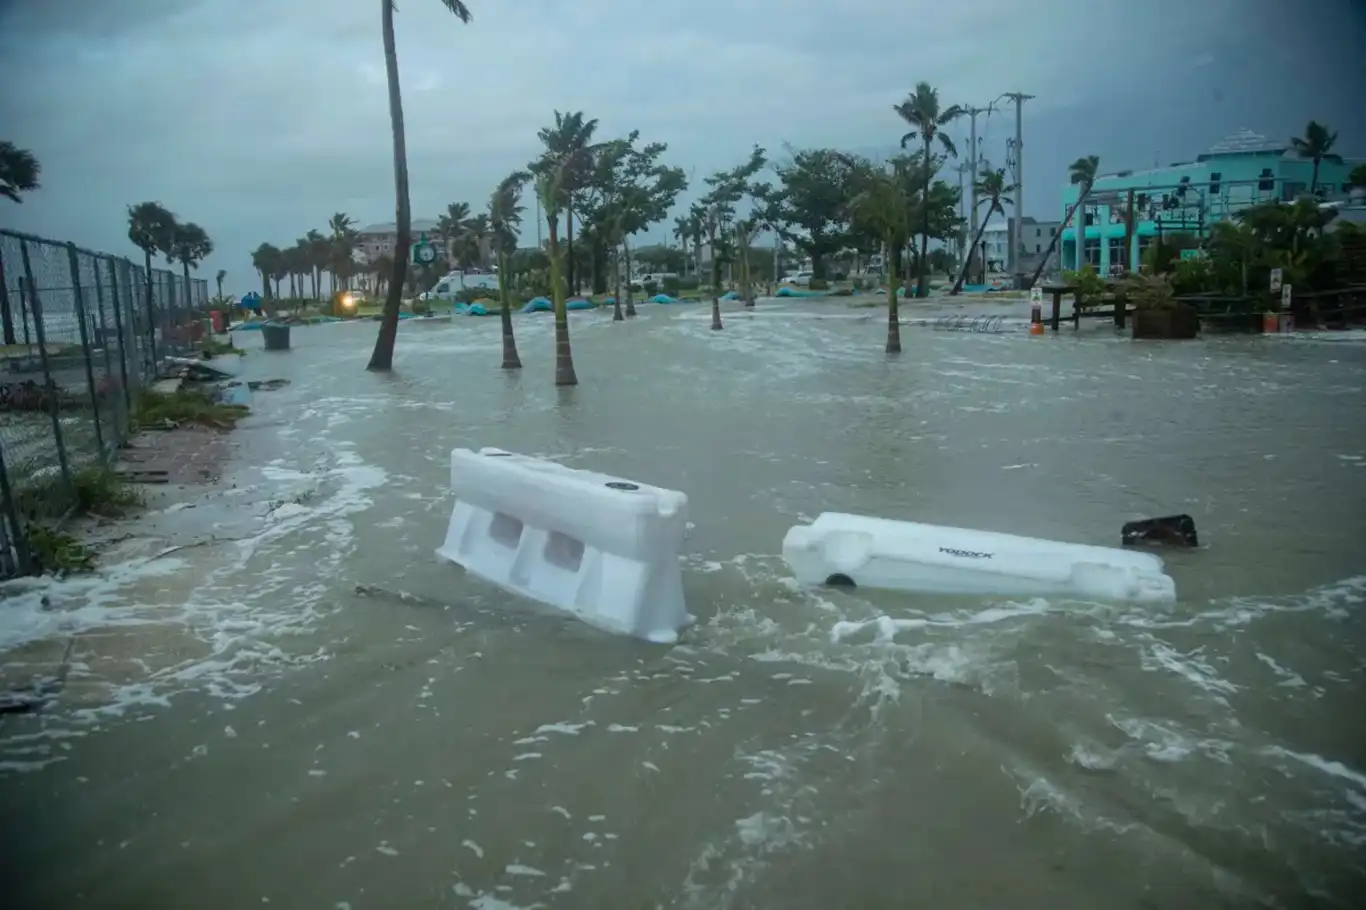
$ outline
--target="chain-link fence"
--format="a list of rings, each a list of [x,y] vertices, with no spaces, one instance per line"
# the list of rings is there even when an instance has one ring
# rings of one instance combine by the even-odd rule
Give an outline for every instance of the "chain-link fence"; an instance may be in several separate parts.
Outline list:
[[[66,514],[79,502],[82,485],[91,482],[92,468],[106,468],[129,436],[136,392],[155,381],[169,358],[190,353],[205,331],[208,301],[207,282],[157,268],[149,271],[125,258],[88,251],[69,244],[0,229],[0,430],[0,578],[23,573],[31,566],[25,533],[35,519]]]

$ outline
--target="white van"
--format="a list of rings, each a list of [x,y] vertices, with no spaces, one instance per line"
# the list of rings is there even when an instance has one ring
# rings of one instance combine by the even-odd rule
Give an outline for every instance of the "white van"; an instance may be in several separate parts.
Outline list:
[[[500,287],[498,274],[489,273],[469,273],[454,271],[445,276],[429,291],[422,294],[420,299],[429,300],[453,300],[463,289],[474,288],[486,291],[493,297],[497,294]]]

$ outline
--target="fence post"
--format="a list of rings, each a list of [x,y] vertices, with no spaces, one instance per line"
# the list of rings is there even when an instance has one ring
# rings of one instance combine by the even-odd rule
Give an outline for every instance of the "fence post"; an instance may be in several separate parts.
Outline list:
[[[82,348],[83,360],[92,407],[97,448],[102,458],[106,456],[101,424],[98,389],[93,370],[87,315],[80,279],[78,254],[74,242],[68,242],[66,246],[69,260],[70,274]]]
[[[107,259],[111,281],[111,306],[114,316],[114,322],[118,340],[120,380],[125,404],[125,410],[128,426],[131,426],[132,414],[132,403],[131,390],[129,386],[127,365],[128,341],[131,335],[125,333],[123,323],[119,293],[119,273],[116,260],[112,258]],[[99,282],[97,265],[97,287]]]
[[[0,319],[3,323],[3,344],[8,345],[17,345],[13,317],[5,273],[3,253],[0,253]]]
[[[18,287],[20,299],[20,306],[22,329],[23,327],[24,345],[27,347],[32,345],[32,338],[29,327],[29,307],[27,303],[28,297],[26,290],[26,285],[29,279],[24,275],[20,275],[18,279]]]
[[[92,255],[92,269],[95,277],[96,311],[98,318],[98,340],[104,356],[106,382],[112,378],[113,372],[110,349],[110,339],[108,335],[108,325],[106,320],[103,287],[99,266],[104,257]],[[126,421],[115,420],[111,429],[111,442],[114,449],[122,442]],[[118,339],[121,351],[122,345],[121,334]],[[113,274],[111,269],[111,282],[113,279]]]
[[[32,312],[41,366],[44,378],[44,393],[48,396],[49,408],[61,475],[69,493],[73,492],[74,488],[61,428],[60,415],[59,389],[51,374],[41,301],[34,279],[28,245],[30,241],[21,239],[21,259],[24,272],[24,282],[29,294],[30,311]]]
[[[0,540],[7,538],[14,551],[17,563],[16,574],[27,574],[31,567],[24,527],[21,523],[17,506],[9,479],[2,448],[0,448],[0,495],[3,499],[4,514],[0,516],[0,523],[8,523],[8,533],[0,533]]]
[[[149,354],[151,367],[151,375],[148,380],[155,380],[156,362],[156,328],[153,279],[154,271],[150,265],[150,259],[145,259],[145,300],[148,325]]]

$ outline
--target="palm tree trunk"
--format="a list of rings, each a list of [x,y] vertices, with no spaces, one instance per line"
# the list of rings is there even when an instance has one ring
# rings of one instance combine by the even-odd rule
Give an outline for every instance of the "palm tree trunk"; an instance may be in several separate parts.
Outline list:
[[[887,295],[888,317],[885,351],[888,354],[899,354],[902,350],[899,328],[899,307],[896,280],[888,280]],[[888,255],[894,260],[899,258],[899,248],[892,242],[893,238],[889,238],[888,247]],[[896,275],[899,263],[889,262],[887,271],[889,276],[894,279]]]
[[[576,281],[576,275],[574,251],[574,225],[572,203],[566,206],[566,219],[567,269],[568,280],[567,285],[568,291],[577,295],[578,285]]]
[[[614,291],[613,300],[614,307],[613,322],[624,321],[621,300],[622,289],[621,270],[621,258],[619,246],[614,245],[613,252]]]
[[[1052,238],[1041,260],[1029,281],[1026,289],[1031,288],[1038,282],[1039,278],[1061,239],[1063,230],[1080,209],[1089,193],[1089,187],[1079,197],[1077,202],[1068,210],[1062,224]],[[1079,268],[1084,246],[1084,226],[1079,225],[1077,239],[1078,261]]]
[[[511,291],[508,285],[509,277],[506,254],[500,252],[497,256],[499,276],[501,307],[502,361],[501,368],[507,370],[520,369],[522,365],[517,350],[511,312]]]
[[[145,302],[148,322],[149,342],[149,349],[152,355],[153,362],[155,362],[156,338],[156,320],[154,298],[153,278],[152,255],[150,250],[144,250],[145,258],[145,267],[146,287]]]
[[[560,270],[557,230],[557,218],[548,219],[549,235],[550,279],[551,277],[556,358],[555,359],[555,386],[574,386],[578,384],[573,362],[565,297],[565,289]]]
[[[633,318],[637,316],[637,312],[634,303],[633,294],[631,289],[629,277],[631,273],[631,258],[628,238],[623,237],[622,243],[628,280],[627,287],[626,312],[627,318]]]
[[[411,220],[404,125],[394,29],[392,0],[380,0],[382,9],[382,28],[386,67],[394,158],[396,206],[396,239],[392,273],[376,343],[366,370],[377,371],[391,371],[411,241]]]
[[[712,255],[711,283],[712,299],[712,313],[711,330],[716,331],[722,330],[723,326],[719,304],[720,264],[716,252],[716,237],[714,225],[709,228],[709,239]]]
[[[1319,175],[1320,164],[1321,158],[1315,157],[1312,162],[1311,184],[1310,189],[1310,195],[1314,196],[1316,192]]]
[[[927,298],[929,293],[928,271],[929,205],[932,178],[930,138],[926,136],[924,143],[924,152],[925,158],[921,205],[922,210],[921,241],[918,259],[918,275],[917,298]]]
[[[969,254],[966,258],[950,293],[952,297],[960,293],[970,267],[972,258],[972,251],[977,249],[991,215],[999,210],[1003,212],[998,205],[993,202],[989,209],[987,214],[980,224],[972,245],[969,249]]]

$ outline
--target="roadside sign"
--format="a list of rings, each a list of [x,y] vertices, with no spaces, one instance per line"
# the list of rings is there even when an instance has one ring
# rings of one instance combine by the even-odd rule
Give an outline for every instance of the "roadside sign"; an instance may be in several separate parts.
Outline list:
[[[1030,300],[1032,305],[1040,305],[1042,302],[1042,288],[1037,286],[1030,288]]]
[[[425,233],[412,245],[411,260],[413,264],[422,265],[429,265],[435,262],[437,258],[437,250],[426,238]]]
[[[1286,284],[1281,287],[1281,303],[1283,308],[1288,309],[1291,307],[1292,299],[1292,285]],[[1276,272],[1281,271],[1277,268]]]
[[[1203,250],[1197,249],[1184,249],[1180,251],[1180,258],[1183,260],[1193,260],[1203,258],[1204,254]]]
[[[1270,291],[1274,293],[1282,289],[1283,279],[1283,269],[1278,267],[1272,269],[1270,273]]]

